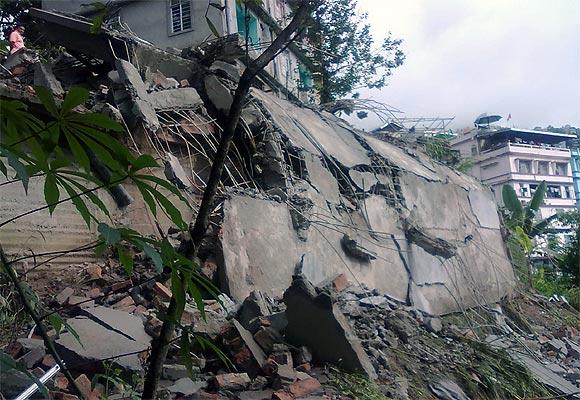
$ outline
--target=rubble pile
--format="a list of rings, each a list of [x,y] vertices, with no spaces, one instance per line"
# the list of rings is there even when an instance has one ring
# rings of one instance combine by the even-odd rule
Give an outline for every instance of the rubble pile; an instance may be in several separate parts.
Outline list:
[[[512,311],[504,313],[500,301],[513,295],[516,282],[502,238],[501,225],[491,192],[476,181],[430,159],[419,150],[372,138],[330,113],[287,101],[254,87],[246,103],[212,217],[212,225],[199,250],[200,271],[224,292],[218,299],[206,298],[201,307],[188,297],[181,323],[199,339],[192,344],[192,374],[182,362],[179,340],[172,345],[162,376],[162,399],[334,399],[356,397],[343,382],[365,382],[377,396],[396,399],[438,399],[501,398],[543,394],[544,385],[557,394],[573,396],[579,389],[578,331],[557,317],[525,327]],[[50,63],[22,62],[0,81],[0,97],[25,101],[35,113],[40,107],[31,85],[47,86],[57,100],[74,85],[85,85],[92,95],[84,110],[98,111],[120,121],[128,130],[124,141],[131,150],[156,154],[166,162],[160,171],[196,202],[203,191],[220,136],[220,123],[229,109],[242,68],[222,47],[183,51],[182,56],[157,49],[135,38],[104,29],[97,35],[90,33],[90,22],[77,17],[34,9],[30,15],[43,21],[50,39],[67,49]],[[61,269],[51,275],[39,269],[27,275],[43,302],[67,318],[63,333],[50,332],[56,346],[88,399],[131,397],[140,391],[152,339],[158,337],[172,291],[164,277],[155,274],[145,254],[132,254],[136,265],[132,276],[126,276],[112,253],[106,262],[98,261],[92,253],[80,252],[54,261]],[[47,252],[90,242],[95,236],[63,206],[48,220],[33,215],[0,232],[0,240],[9,252],[19,252],[25,236],[27,245]],[[129,184],[99,194],[110,207],[114,220],[149,235],[165,235],[177,247],[182,238],[162,216],[154,218]],[[31,325],[5,341],[3,352],[38,377],[55,364]],[[23,372],[0,370],[0,391],[6,399],[16,396],[32,383]],[[26,202],[21,192],[6,190],[7,214],[18,214],[27,203],[41,200],[42,188],[32,179]],[[66,378],[59,374],[47,384],[54,398],[75,400]],[[51,241],[31,234],[45,229],[53,223]],[[538,298],[532,310],[557,307]],[[518,363],[526,365],[540,385]],[[228,39],[227,47],[242,50]]]

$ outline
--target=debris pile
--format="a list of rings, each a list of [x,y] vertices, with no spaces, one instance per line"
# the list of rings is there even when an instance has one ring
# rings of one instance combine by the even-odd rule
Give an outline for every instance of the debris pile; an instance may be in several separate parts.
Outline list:
[[[502,398],[544,394],[544,390],[571,396],[579,387],[578,331],[555,317],[538,326],[524,326],[521,318],[542,307],[567,312],[564,308],[525,296],[515,301],[536,303],[526,311],[507,311],[499,302],[513,295],[516,282],[502,238],[500,221],[491,192],[474,180],[429,159],[422,151],[369,137],[330,113],[290,102],[255,88],[250,94],[225,169],[210,228],[199,250],[200,271],[225,292],[218,299],[206,298],[201,306],[188,297],[181,323],[198,339],[190,350],[193,365],[182,365],[180,341],[173,342],[161,381],[165,398],[309,399],[356,397],[356,389],[343,382],[362,382],[379,395],[397,399],[469,399],[487,395]],[[103,29],[97,36],[90,33],[90,23],[81,18],[33,9],[31,15],[43,21],[51,40],[67,49],[49,64],[27,60],[0,82],[0,97],[25,101],[34,113],[39,104],[31,85],[45,86],[58,98],[79,83],[91,90],[87,108],[113,117],[128,128],[124,141],[133,151],[153,153],[165,160],[164,170],[154,171],[175,183],[195,204],[203,190],[221,134],[220,124],[229,108],[242,67],[213,47],[200,52],[188,49],[179,56],[156,49],[136,38]],[[67,318],[62,332],[49,333],[87,398],[123,398],[139,392],[152,339],[158,337],[172,291],[164,275],[157,274],[145,254],[132,254],[136,268],[128,278],[113,255],[103,263],[90,252],[77,252],[27,274],[41,301]],[[0,242],[16,253],[23,242],[48,252],[91,242],[95,236],[63,206],[50,219],[31,216],[0,232]],[[128,185],[100,193],[110,207],[113,220],[146,234],[166,236],[177,247],[182,238],[163,217],[153,218]],[[31,325],[24,332],[14,330],[3,352],[38,377],[55,364]],[[7,399],[17,395],[32,383],[23,372],[0,370],[0,391]],[[43,195],[32,179],[27,201],[17,191],[2,192],[9,217]],[[48,385],[54,398],[74,400],[67,378],[58,374]],[[45,229],[53,223],[51,241],[33,235]],[[518,363],[527,365],[533,376]]]

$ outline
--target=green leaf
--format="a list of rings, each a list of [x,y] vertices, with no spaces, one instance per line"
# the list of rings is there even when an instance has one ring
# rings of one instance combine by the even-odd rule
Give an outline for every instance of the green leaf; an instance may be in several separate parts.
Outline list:
[[[16,173],[16,177],[21,180],[25,190],[25,193],[28,194],[28,189],[29,177],[27,169],[13,153],[6,150],[6,155],[8,160],[8,164],[14,169]]]
[[[0,172],[6,177],[4,178],[8,178],[7,168],[2,160],[0,158]]]
[[[81,347],[85,348],[83,344],[80,339],[80,337],[76,331],[67,321],[63,319],[62,322],[67,331],[74,337],[81,346]]]
[[[134,263],[133,259],[127,251],[125,247],[123,245],[119,244],[117,245],[117,249],[119,256],[119,260],[120,262],[123,266],[128,276],[131,276],[133,272]]]
[[[95,251],[96,258],[97,257],[102,257],[107,247],[106,243],[105,242],[101,242],[96,246]]]
[[[58,203],[60,195],[55,176],[53,173],[48,173],[45,178],[44,189],[44,194],[45,200],[48,206],[49,213],[52,214]]]
[[[52,94],[46,87],[40,86],[35,86],[34,89],[36,94],[42,103],[45,108],[53,117],[58,118],[59,116],[58,110]]]
[[[89,30],[91,34],[96,34],[100,32],[104,19],[104,14],[101,14],[94,17],[91,26]]]
[[[69,120],[84,124],[90,125],[99,128],[116,132],[121,132],[124,130],[123,126],[116,121],[112,119],[106,115],[98,113],[78,113],[80,114],[75,114],[70,117]]]
[[[49,394],[46,388],[35,375],[31,374],[23,365],[14,361],[11,357],[4,353],[5,352],[0,351],[0,370],[8,370],[13,369],[21,372],[25,374],[36,383],[36,384],[43,396],[48,399],[49,398]]]
[[[202,295],[199,289],[193,280],[192,280],[190,276],[187,282],[188,286],[188,290],[194,301],[200,313],[201,318],[205,321],[206,319],[205,308]]]
[[[60,316],[60,315],[56,313],[52,313],[48,317],[49,322],[52,327],[59,335],[61,331],[63,326],[64,321]]]
[[[77,139],[72,133],[67,130],[63,130],[71,151],[76,160],[83,169],[88,172],[90,171],[90,160],[85,150],[81,145]]]
[[[131,172],[135,172],[144,168],[151,167],[149,168],[159,167],[159,165],[156,161],[151,155],[147,154],[143,154],[140,156],[135,160],[131,163]]]
[[[145,180],[151,181],[163,187],[168,190],[172,193],[179,197],[178,198],[189,206],[189,203],[177,187],[165,180],[155,176],[151,175],[136,175],[132,178],[136,179]]]
[[[81,192],[85,193],[86,195],[91,201],[94,204],[110,219],[112,218],[105,204],[100,199],[95,192],[84,186],[75,180],[66,178],[74,185],[81,190]]]
[[[193,364],[191,356],[191,349],[188,329],[184,329],[181,336],[180,345],[180,353],[181,359],[187,370],[190,378],[193,379]]]
[[[211,20],[207,15],[206,17],[206,21],[210,30],[213,34],[215,36],[219,38],[220,37],[220,33],[219,32]]]
[[[140,192],[144,200],[148,206],[154,216],[157,217],[157,212],[156,203],[154,199],[149,192],[149,186],[145,185],[138,181],[135,181],[136,185]]]
[[[143,243],[143,250],[145,253],[153,262],[157,273],[161,273],[163,270],[163,262],[161,257],[159,253],[152,247],[148,245]]]
[[[202,349],[208,348],[215,353],[225,366],[232,369],[235,369],[235,367],[229,358],[225,355],[221,349],[220,349],[213,343],[211,341],[200,335],[195,335],[196,340]]]
[[[79,195],[78,197],[76,192],[63,178],[59,177],[58,181],[61,186],[64,187],[76,208],[79,212],[84,220],[88,228],[90,228],[90,222],[92,217],[93,217],[85,203],[83,199]]]
[[[502,197],[505,207],[512,213],[512,218],[518,221],[522,221],[523,215],[523,211],[521,203],[517,197],[514,187],[508,184],[503,186],[502,191]]]
[[[98,231],[100,232],[104,239],[107,245],[115,245],[121,240],[121,236],[120,231],[116,229],[111,227],[104,223],[100,223],[98,226]]]
[[[174,317],[176,322],[180,321],[182,315],[185,308],[185,290],[184,286],[185,284],[180,277],[179,272],[174,270],[171,275],[171,290],[176,302],[176,309]]]
[[[533,219],[533,214],[538,211],[543,202],[546,191],[547,186],[544,180],[536,189],[532,198],[527,208],[527,212],[526,219],[530,215]],[[533,211],[533,213],[529,212]]]
[[[80,87],[72,87],[66,95],[62,104],[61,111],[61,116],[65,116],[66,114],[70,113],[72,109],[78,106],[87,102],[89,98],[89,94],[88,90]]]

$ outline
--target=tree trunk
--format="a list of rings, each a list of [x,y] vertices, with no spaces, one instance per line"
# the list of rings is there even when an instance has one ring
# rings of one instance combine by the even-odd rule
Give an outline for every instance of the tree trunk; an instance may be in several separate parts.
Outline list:
[[[262,70],[282,51],[294,40],[293,35],[300,27],[315,5],[320,0],[302,0],[298,9],[292,20],[286,28],[282,30],[275,40],[255,61],[249,63],[238,83],[228,115],[224,124],[224,129],[213,163],[197,216],[194,225],[190,229],[191,240],[186,242],[181,246],[180,251],[189,258],[194,258],[209,224],[209,218],[221,179],[224,166],[240,117],[244,104],[245,99],[257,74]],[[165,320],[159,337],[155,343],[149,361],[149,369],[146,377],[142,399],[154,399],[157,389],[161,370],[166,358],[171,339],[174,333],[175,325],[175,301],[172,296],[167,320]]]

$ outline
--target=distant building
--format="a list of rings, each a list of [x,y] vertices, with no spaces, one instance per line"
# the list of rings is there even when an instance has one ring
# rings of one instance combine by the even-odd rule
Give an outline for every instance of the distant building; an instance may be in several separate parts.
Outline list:
[[[574,189],[571,162],[571,150],[565,147],[565,142],[576,137],[570,134],[512,128],[499,128],[487,125],[461,134],[451,142],[452,148],[459,150],[462,156],[474,159],[475,163],[470,173],[495,189],[496,198],[501,204],[501,186],[508,184],[513,186],[521,201],[530,201],[535,190],[542,181],[547,181],[547,190],[544,204],[540,210],[539,218],[546,218],[560,211],[572,211],[575,207],[579,188]]]
[[[170,48],[181,49],[202,44],[215,37],[213,29],[221,36],[237,33],[243,38],[248,38],[250,56],[255,58],[275,39],[278,32],[289,22],[290,8],[286,0],[263,0],[261,6],[248,1],[248,7],[241,6],[236,0],[211,1],[206,0],[112,0],[108,2],[110,10],[107,22],[110,26],[126,28],[139,37],[163,49]],[[313,66],[302,50],[296,44],[292,44],[268,65],[261,75],[262,81],[284,97],[297,98],[307,102],[313,100],[312,93],[313,84],[312,75]],[[90,17],[97,12],[88,0],[42,0],[42,9],[77,14]]]
[[[576,199],[576,205],[580,210],[580,143],[574,145],[570,145],[571,157],[571,162],[570,162],[572,170],[573,183]]]

